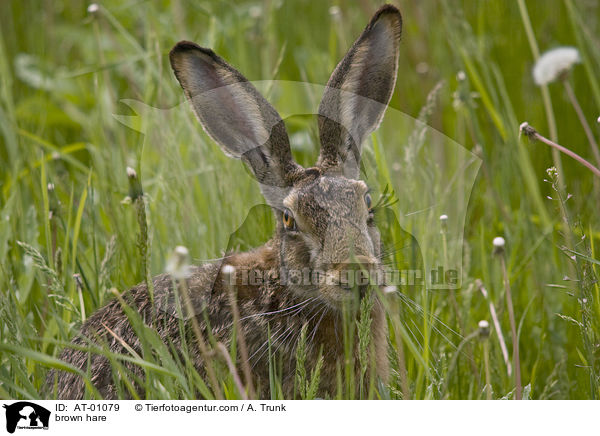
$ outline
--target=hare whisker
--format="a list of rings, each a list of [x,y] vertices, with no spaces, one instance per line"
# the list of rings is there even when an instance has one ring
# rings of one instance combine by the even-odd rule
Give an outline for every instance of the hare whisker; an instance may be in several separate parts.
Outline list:
[[[318,305],[313,308],[314,312],[315,312],[307,322],[308,323],[310,323],[320,312],[321,307],[324,303],[320,302],[320,305]],[[293,338],[293,334],[292,336],[288,335],[283,339],[279,345],[275,350],[275,354],[283,345],[290,345],[285,343],[288,338]],[[296,332],[298,337],[299,337],[300,333],[301,333],[301,329]]]
[[[263,343],[249,358],[250,361],[255,357],[257,353],[261,352],[261,354],[255,358],[252,367],[260,360],[267,351],[269,342],[273,345],[278,343],[286,334],[294,329],[295,325],[283,325],[278,328],[274,334],[272,333]],[[293,314],[297,315],[308,306],[305,304],[293,311]]]
[[[319,297],[312,297],[303,301],[292,306],[274,311],[268,312],[264,312],[250,315],[240,318],[240,321],[261,316],[265,316],[278,314],[286,312],[295,308],[299,306],[305,305],[318,298]],[[232,323],[227,326],[231,328]]]
[[[310,342],[312,345],[315,336],[322,321],[324,317],[328,312],[330,309],[326,304],[323,310],[322,309],[322,314],[314,328],[311,337]]]
[[[400,297],[407,305],[413,312],[420,315],[424,317],[426,315],[426,311],[416,302],[409,297],[404,294],[399,293]],[[460,339],[464,339],[463,335],[456,331],[432,313],[430,313],[426,316],[429,316],[437,322],[443,326]],[[442,334],[435,326],[434,327],[438,333]],[[453,341],[447,340],[451,343]]]
[[[293,338],[295,333],[299,336],[301,330],[295,329],[296,325],[290,325],[284,332],[275,339],[272,339],[271,342],[275,347],[273,354],[274,355],[285,345],[290,345],[285,343],[288,338]],[[308,323],[314,319],[320,312],[317,310],[321,307],[316,305],[313,309],[315,312],[307,322]],[[261,356],[258,356],[256,360],[259,361],[267,350],[268,349],[262,350]],[[261,348],[266,344],[268,344],[268,338],[265,343]]]
[[[391,244],[383,248],[379,256],[379,259],[382,260],[387,257],[391,257],[390,256],[399,252],[403,249],[410,246],[409,244],[398,242],[400,243]]]

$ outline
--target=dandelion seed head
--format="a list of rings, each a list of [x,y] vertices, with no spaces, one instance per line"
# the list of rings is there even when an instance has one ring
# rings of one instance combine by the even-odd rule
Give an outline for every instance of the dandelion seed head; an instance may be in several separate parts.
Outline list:
[[[331,6],[329,9],[329,13],[332,17],[337,18],[340,16],[341,12],[340,8],[337,6]]]
[[[439,220],[440,218],[440,221],[444,222],[448,220],[448,216],[445,214],[441,215],[440,214]]]
[[[99,5],[96,3],[92,3],[88,6],[87,11],[89,14],[93,14],[99,11]]]
[[[490,327],[489,322],[485,320],[482,320],[478,322],[479,334],[481,338],[485,338],[489,337],[490,331]]]
[[[505,245],[505,239],[502,237],[498,236],[493,239],[493,246],[496,248],[503,248]]]
[[[226,265],[222,267],[222,273],[226,275],[232,275],[234,274],[236,270],[234,266],[230,265]]]
[[[397,292],[397,287],[393,285],[387,285],[389,286],[385,286],[382,290],[384,294],[392,294]]]
[[[189,277],[191,272],[191,268],[189,264],[189,251],[186,247],[182,246],[177,246],[169,257],[166,267],[166,272],[171,275],[175,279],[180,280]]]
[[[181,256],[186,257],[189,255],[189,250],[184,246],[177,246],[174,251],[177,255]]]
[[[236,269],[234,266],[227,264],[228,265],[224,265],[221,269],[224,279],[229,285],[234,286],[236,285]]]
[[[136,171],[132,168],[128,166],[126,169],[127,176],[130,178],[136,178],[137,176],[137,175]]]
[[[459,81],[460,82],[465,80],[466,79],[466,75],[464,71],[461,70],[460,72],[459,70],[456,76],[458,82]]]
[[[536,62],[533,69],[533,75],[534,81],[537,85],[542,86],[554,81],[563,74],[571,69],[573,65],[581,61],[579,53],[577,49],[573,47],[558,47],[544,53]]]

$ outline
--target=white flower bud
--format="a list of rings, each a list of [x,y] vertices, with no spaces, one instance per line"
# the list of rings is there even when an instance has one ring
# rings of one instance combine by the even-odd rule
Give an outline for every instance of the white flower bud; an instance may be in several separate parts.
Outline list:
[[[187,248],[183,246],[177,246],[169,258],[167,262],[166,268],[166,272],[171,275],[175,279],[180,280],[189,277],[190,273],[189,256],[189,252]]]
[[[478,324],[480,338],[485,339],[489,337],[490,333],[490,326],[487,320],[480,320]]]
[[[128,166],[126,169],[127,176],[130,178],[137,178],[137,174],[135,170],[132,168]]]
[[[388,285],[383,288],[382,291],[385,294],[392,294],[397,292],[398,291],[397,286],[392,285]]]

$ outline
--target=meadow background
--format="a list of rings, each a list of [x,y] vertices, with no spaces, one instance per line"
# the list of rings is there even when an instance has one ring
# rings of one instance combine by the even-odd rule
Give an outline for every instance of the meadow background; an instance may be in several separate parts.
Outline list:
[[[266,241],[274,226],[269,212],[258,208],[253,219],[247,219],[249,206],[260,203],[258,190],[240,163],[227,159],[201,132],[186,105],[174,111],[184,98],[168,64],[168,51],[178,40],[187,39],[212,48],[252,80],[283,80],[325,84],[332,70],[380,4],[375,1],[103,1],[89,10],[89,1],[1,1],[0,7],[0,398],[38,398],[48,368],[63,366],[56,357],[85,317],[113,297],[112,289],[123,291],[144,279],[144,269],[158,275],[176,245],[186,245],[195,263],[220,256],[226,248],[247,249]],[[534,83],[531,72],[539,53],[563,45],[577,46],[582,60],[567,77],[598,142],[600,135],[600,8],[596,1],[412,1],[393,1],[402,11],[404,22],[398,81],[390,107],[424,122],[482,159],[465,209],[465,223],[427,225],[431,238],[425,249],[438,254],[459,231],[463,269],[462,286],[453,293],[423,290],[399,297],[400,316],[389,323],[394,372],[388,385],[369,397],[481,399],[515,397],[514,371],[509,375],[490,310],[494,306],[511,363],[515,359],[506,290],[510,287],[518,337],[523,397],[535,399],[594,399],[600,395],[600,288],[597,283],[600,235],[600,180],[564,154],[557,181],[545,171],[555,164],[550,147],[519,138],[519,124],[524,121],[595,164],[585,132],[561,82],[551,83],[545,90]],[[168,349],[155,343],[147,331],[152,352],[140,358],[156,383],[148,391],[149,398],[191,398],[197,381],[186,377],[188,369],[167,358]],[[318,154],[313,117],[293,117],[286,121],[297,161],[308,165]],[[126,198],[131,193],[125,167],[136,168],[145,193],[150,251],[146,258],[140,251],[138,213]],[[394,170],[401,173],[414,161],[381,159],[376,150],[386,145],[376,134],[372,141],[380,187]],[[415,193],[430,190],[424,178],[414,177],[412,186],[396,187],[394,213],[401,218]],[[142,132],[141,104],[168,110],[169,116],[153,118],[160,126],[151,143]],[[290,106],[297,97],[284,90],[274,95],[276,108]],[[230,376],[222,377],[227,398],[238,398]],[[506,239],[504,252],[495,254],[491,241],[499,235]],[[489,338],[478,334],[481,319],[491,323]],[[402,347],[407,380],[401,378],[398,347]],[[406,126],[406,144],[419,148],[410,138],[419,137]],[[394,246],[400,236],[392,230],[385,243]],[[242,222],[245,230],[229,237]]]

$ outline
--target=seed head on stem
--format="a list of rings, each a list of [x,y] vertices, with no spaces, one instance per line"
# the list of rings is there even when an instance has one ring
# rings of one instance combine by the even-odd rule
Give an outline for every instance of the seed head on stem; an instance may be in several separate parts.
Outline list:
[[[99,10],[99,5],[96,3],[92,3],[88,6],[87,11],[90,15],[92,15],[96,14]]]
[[[490,332],[490,327],[489,322],[485,320],[481,320],[478,324],[480,338],[485,339],[489,338]]]
[[[181,280],[189,277],[190,273],[189,256],[189,252],[187,248],[183,246],[177,246],[172,253],[169,258],[165,269],[174,279]]]
[[[598,177],[600,177],[600,169],[599,169],[583,158],[569,149],[545,137],[538,133],[536,129],[528,124],[527,122],[523,122],[520,126],[520,134],[524,134],[530,141],[534,141],[538,140],[563,153],[578,161],[580,163],[586,167],[591,171]]]
[[[485,320],[481,320],[478,324],[479,330],[479,338],[482,340],[483,344],[484,361],[486,382],[486,399],[491,401],[492,397],[491,375],[489,361],[489,345],[490,327],[489,322]]]
[[[581,58],[577,49],[573,47],[560,47],[547,51],[541,55],[535,64],[532,72],[535,83],[539,86],[546,85],[558,79],[562,76],[568,73],[575,64],[581,62]]]
[[[223,278],[228,295],[233,317],[234,327],[236,330],[236,335],[238,342],[241,361],[247,390],[250,397],[254,398],[255,395],[253,386],[248,349],[243,328],[241,324],[241,319],[237,302],[237,298],[235,286],[236,280],[236,270],[234,266],[230,265],[224,265],[221,269],[221,273],[223,274]]]

